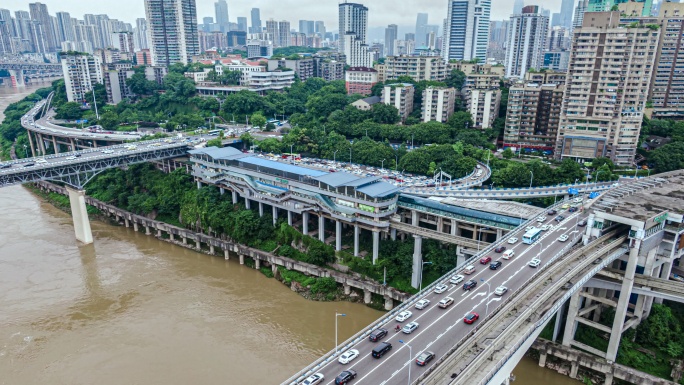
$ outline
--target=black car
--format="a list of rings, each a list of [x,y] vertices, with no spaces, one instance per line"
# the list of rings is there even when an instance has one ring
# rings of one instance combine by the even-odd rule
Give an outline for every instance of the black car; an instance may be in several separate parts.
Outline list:
[[[557,214],[557,210],[553,209],[550,210],[546,213],[549,215],[553,215]]]
[[[561,215],[558,215],[555,219],[556,222],[560,222],[565,219],[565,217]]]
[[[502,264],[502,262],[500,261],[495,261],[491,263],[489,267],[491,270],[495,270],[499,268]]]
[[[577,226],[582,227],[586,226],[587,225],[587,221],[588,220],[584,219],[580,221],[579,221],[577,225]]]
[[[572,213],[573,213],[577,211],[578,210],[577,207],[571,207],[567,210]]]
[[[351,368],[340,373],[335,379],[335,384],[337,385],[346,384],[357,376],[357,372]]]
[[[72,155],[75,157],[81,157],[82,155],[78,153]]]
[[[388,334],[388,330],[381,328],[375,329],[377,330],[372,331],[370,335],[369,336],[369,340],[373,342],[376,342],[383,338]]]
[[[505,251],[506,249],[506,247],[504,246],[500,246],[495,249],[496,254],[497,253],[501,253]]]
[[[463,289],[468,291],[476,287],[477,286],[477,282],[473,280],[468,280],[470,281],[465,282],[463,286]]]
[[[6,164],[0,165],[0,169],[4,169],[9,168],[13,166],[13,164],[9,163],[11,164]]]
[[[30,167],[35,165],[35,163],[31,162],[27,163],[26,163],[22,166],[25,167]]]
[[[416,360],[416,364],[419,366],[424,366],[435,357],[434,353],[430,351],[425,351],[418,356]]]
[[[380,358],[383,356],[392,349],[392,347],[391,343],[385,342],[380,342],[372,351],[372,357],[376,358]]]

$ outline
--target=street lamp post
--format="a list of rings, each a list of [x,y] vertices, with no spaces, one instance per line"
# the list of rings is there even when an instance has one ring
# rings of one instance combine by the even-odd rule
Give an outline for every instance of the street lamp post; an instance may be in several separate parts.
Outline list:
[[[482,230],[488,230],[491,228],[485,227],[483,228],[481,228],[478,235],[478,248],[477,252],[479,253],[480,249],[480,245],[481,241]]]
[[[408,378],[408,385],[412,384],[411,383],[411,365],[412,367],[411,361],[413,357],[412,352],[412,347],[408,343],[403,341],[404,340],[399,340],[399,342],[405,345],[409,348],[409,360],[408,371],[409,369]]]
[[[486,281],[483,279],[481,279],[481,283],[482,282],[488,286],[488,290],[487,299],[489,298],[491,292],[491,288],[490,283]],[[488,315],[488,305],[489,301],[487,301],[486,304],[486,313],[485,317],[489,316]]]
[[[533,180],[533,173],[531,169],[530,171],[531,176],[530,183],[530,189],[532,188]]]
[[[343,317],[347,315],[343,313],[337,313],[336,311],[335,316],[335,352],[337,355],[338,351],[338,317],[342,316]]]
[[[334,151],[333,167],[336,167],[336,154],[339,150],[340,149]]]
[[[382,159],[381,162],[381,171],[384,170],[384,161],[387,159]]]
[[[395,173],[398,169],[398,155],[395,155]]]
[[[294,144],[291,144],[291,151],[290,153],[291,163],[295,164],[294,163],[294,159],[293,148]]]
[[[430,264],[431,266],[432,262],[427,261],[429,262],[422,262],[421,270],[420,275],[420,281],[419,288],[419,292],[422,291],[422,285],[423,271],[424,267],[426,264]]]

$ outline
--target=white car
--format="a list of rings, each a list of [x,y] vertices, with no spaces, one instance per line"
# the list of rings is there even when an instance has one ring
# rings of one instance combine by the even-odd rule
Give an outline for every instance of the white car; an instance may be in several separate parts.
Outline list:
[[[359,351],[355,349],[350,349],[342,354],[338,360],[339,363],[343,364],[347,364],[349,363],[359,356]]]
[[[73,160],[78,159],[74,156],[70,156],[65,158],[67,159],[65,160]]]
[[[115,151],[109,150],[105,150],[103,151],[102,152],[102,153],[107,154],[111,154]]]
[[[36,159],[36,163],[43,164],[48,163],[47,160],[46,160],[42,158],[38,158],[40,159]]]
[[[450,283],[454,284],[458,284],[462,282],[464,280],[464,276],[462,275],[455,275],[450,279]]]
[[[528,231],[535,229],[535,227],[533,226],[527,226],[525,230]]]
[[[500,286],[496,288],[494,292],[495,295],[501,296],[507,292],[508,290],[508,288],[504,286]]]
[[[322,383],[324,379],[324,375],[321,373],[317,373],[312,375],[302,382],[300,385],[313,385]]]
[[[557,240],[560,242],[564,242],[568,240],[569,238],[569,236],[565,234],[564,234],[560,236],[559,236]]]
[[[510,238],[509,238],[507,243],[512,244],[516,244],[514,243],[518,242],[518,238],[514,237]]]
[[[535,268],[537,267],[541,264],[541,260],[537,258],[534,258],[527,264],[531,267]]]
[[[580,203],[584,200],[583,199],[582,197],[578,197],[573,200],[576,203]]]
[[[421,310],[427,307],[430,303],[430,301],[426,299],[422,299],[416,303],[415,308]]]
[[[402,328],[402,332],[406,334],[410,334],[418,328],[419,324],[415,321],[414,321],[410,323],[409,323]]]
[[[540,223],[545,221],[547,219],[543,216],[539,216],[537,219],[537,222],[541,222]]]
[[[448,289],[448,285],[443,284],[439,284],[441,285],[436,286],[434,291],[436,294],[440,294],[444,292]]]
[[[396,316],[395,319],[398,322],[403,322],[410,318],[412,316],[412,312],[407,310],[403,311]]]
[[[547,231],[551,229],[552,229],[553,226],[548,224],[542,226],[539,228],[543,231]]]

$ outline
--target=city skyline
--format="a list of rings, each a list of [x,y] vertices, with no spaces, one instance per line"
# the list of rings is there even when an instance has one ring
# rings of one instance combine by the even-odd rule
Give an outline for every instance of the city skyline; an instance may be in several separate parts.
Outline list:
[[[277,3],[266,0],[255,0],[249,4],[228,0],[230,22],[237,22],[237,17],[249,17],[252,8],[261,8],[261,21],[271,18],[290,21],[292,26],[297,26],[299,20],[323,20],[330,31],[337,29],[338,19],[338,1],[328,0],[323,1],[301,0],[282,0]],[[369,28],[385,27],[389,24],[397,24],[400,28],[415,27],[417,13],[428,13],[430,22],[441,26],[447,12],[447,0],[433,0],[417,1],[413,0],[405,3],[410,12],[398,11],[396,6],[388,1],[377,2],[357,1],[369,8]],[[144,0],[119,0],[115,8],[107,3],[84,3],[80,0],[42,0],[52,15],[58,12],[69,12],[73,17],[82,18],[84,14],[106,14],[110,17],[134,24],[136,18],[145,18]],[[508,19],[513,10],[514,0],[500,0],[492,9],[491,20],[499,20]],[[198,23],[205,17],[215,17],[215,0],[197,0]],[[524,5],[538,5],[545,8],[549,7],[552,12],[560,12],[561,0],[542,1],[525,0]],[[27,10],[30,0],[5,0],[1,6],[12,11]],[[276,4],[278,9],[270,9]]]

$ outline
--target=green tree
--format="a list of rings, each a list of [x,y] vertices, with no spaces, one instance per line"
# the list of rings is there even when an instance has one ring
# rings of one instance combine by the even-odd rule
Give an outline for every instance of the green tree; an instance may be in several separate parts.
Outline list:
[[[118,117],[114,112],[108,111],[107,111],[100,116],[99,124],[103,127],[108,130],[114,130],[118,127],[119,121]]]
[[[463,130],[473,128],[474,123],[473,122],[471,114],[468,112],[456,112],[450,116],[447,122],[448,125],[457,130]]]
[[[387,124],[393,124],[397,123],[400,119],[399,111],[394,106],[383,103],[377,103],[372,106],[372,111],[373,119],[376,123]]]
[[[216,147],[221,148],[223,147],[222,140],[221,138],[216,138],[214,139],[208,140],[206,144],[207,147]]]
[[[126,83],[132,92],[137,95],[150,95],[156,91],[159,88],[157,83],[153,81],[147,79],[144,73],[136,73],[130,78],[126,79]]]
[[[676,142],[667,144],[652,151],[648,155],[648,159],[659,172],[666,172],[684,168],[684,142]]]
[[[507,147],[503,152],[503,154],[502,154],[505,159],[511,159],[514,155],[514,154],[510,147]]]
[[[92,104],[93,102],[93,91],[95,94],[95,98],[98,108],[102,108],[106,105],[107,101],[107,93],[104,84],[95,83],[92,90],[84,94],[84,98],[87,103]]]
[[[467,76],[463,71],[457,69],[453,69],[448,77],[445,81],[448,87],[453,87],[460,91],[463,87]]]
[[[252,125],[252,126],[260,128],[265,127],[267,120],[261,113],[256,113],[251,116],[250,121]]]
[[[76,102],[68,102],[61,105],[55,109],[56,114],[55,117],[59,119],[73,120],[81,118],[83,113],[81,109],[81,104]]]

